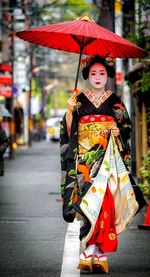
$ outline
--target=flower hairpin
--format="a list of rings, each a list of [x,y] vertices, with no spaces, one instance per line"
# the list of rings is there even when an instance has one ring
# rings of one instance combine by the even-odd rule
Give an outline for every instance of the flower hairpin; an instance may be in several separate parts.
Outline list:
[[[95,56],[88,56],[86,57],[82,59],[81,58],[80,65],[83,67],[88,67],[88,66],[93,58]],[[108,55],[104,58],[105,57],[101,58],[103,57],[100,58],[103,59],[107,67],[108,66],[114,66],[115,62],[115,59],[111,57]]]
[[[108,55],[107,57],[106,55],[105,62],[107,66],[114,66],[115,62],[115,59],[111,57]]]
[[[90,56],[88,56],[86,57],[82,59],[81,58],[80,64],[83,68],[84,67],[88,66],[88,63],[89,65],[92,59],[92,57]]]

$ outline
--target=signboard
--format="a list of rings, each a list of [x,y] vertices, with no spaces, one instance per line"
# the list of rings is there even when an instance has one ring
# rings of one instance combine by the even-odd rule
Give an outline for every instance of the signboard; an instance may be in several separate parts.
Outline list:
[[[117,13],[121,13],[122,11],[122,5],[121,0],[117,0],[116,2],[115,0],[115,11],[116,15]]]
[[[121,85],[122,83],[122,72],[116,72],[116,85]]]
[[[0,64],[0,71],[5,72],[11,72],[12,70],[12,66],[9,64]]]
[[[10,98],[12,95],[12,88],[10,87],[0,87],[0,96],[5,96],[3,97]]]
[[[12,88],[12,92],[13,94],[17,94],[18,89],[16,88],[18,87],[14,86]]]
[[[11,85],[12,81],[12,76],[2,75],[0,77],[0,84],[5,85]]]
[[[33,97],[31,99],[31,114],[33,115],[37,115],[35,114],[39,113],[40,110],[39,97],[37,96]]]

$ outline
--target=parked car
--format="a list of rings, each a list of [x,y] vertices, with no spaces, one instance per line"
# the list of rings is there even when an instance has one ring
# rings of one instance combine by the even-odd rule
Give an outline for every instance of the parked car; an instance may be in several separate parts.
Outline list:
[[[60,117],[55,117],[48,119],[46,122],[46,140],[48,141],[52,140],[53,141],[58,141],[60,138],[60,122],[62,118]]]

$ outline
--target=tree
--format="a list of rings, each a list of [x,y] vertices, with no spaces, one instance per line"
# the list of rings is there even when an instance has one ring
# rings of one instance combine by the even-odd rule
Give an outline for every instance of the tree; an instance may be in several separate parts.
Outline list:
[[[88,1],[84,0],[63,0],[65,1],[57,0],[49,0],[46,4],[41,7],[37,5],[36,6],[33,12],[35,15],[36,13],[36,17],[41,18],[44,23],[47,24],[60,22],[65,21],[72,20],[76,18],[84,15],[88,13],[89,14],[93,13],[92,12],[92,6]]]

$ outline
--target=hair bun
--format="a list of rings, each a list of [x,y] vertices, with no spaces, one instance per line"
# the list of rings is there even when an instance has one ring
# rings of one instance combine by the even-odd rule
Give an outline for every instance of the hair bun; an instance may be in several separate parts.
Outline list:
[[[105,67],[107,71],[108,77],[113,78],[115,74],[114,61],[114,59],[108,56],[105,59],[101,57],[98,55],[95,56],[87,60],[86,64],[82,71],[82,75],[85,81],[86,80],[88,79],[90,67],[97,63],[103,64]]]

